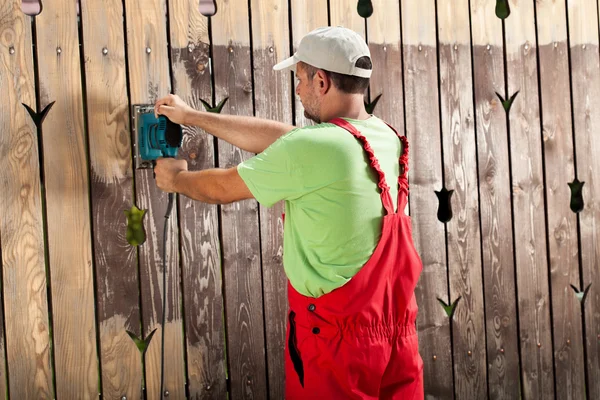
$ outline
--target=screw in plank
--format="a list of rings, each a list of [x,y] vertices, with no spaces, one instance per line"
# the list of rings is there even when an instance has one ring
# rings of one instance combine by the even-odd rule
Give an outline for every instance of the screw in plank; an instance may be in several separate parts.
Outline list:
[[[272,47],[273,46],[269,47],[269,52],[272,53],[274,52],[274,48]]]
[[[58,46],[56,50],[57,54],[57,55],[61,55],[62,51],[63,50],[59,47]]]
[[[541,344],[539,341],[537,344],[538,348],[541,348]]]
[[[472,352],[470,351],[468,351],[468,355],[471,356],[472,356]]]
[[[586,49],[586,45],[584,43],[582,46],[582,49]]]
[[[164,393],[164,397],[169,397],[170,394],[168,390],[165,390]]]
[[[422,51],[422,47],[420,44],[418,47],[418,51]]]
[[[489,51],[491,49],[491,45],[488,44],[486,47],[487,50]]]
[[[107,55],[108,54],[108,50],[106,47],[102,49],[102,53],[103,55]]]
[[[11,55],[15,53],[15,49],[12,45],[9,49],[9,52]]]
[[[152,52],[152,49],[149,47],[146,48],[146,53],[149,54]]]
[[[504,354],[505,351],[504,348],[501,348],[500,351],[500,353]]]
[[[556,42],[554,42],[554,47],[557,48],[558,47],[558,43]]]
[[[387,52],[387,46],[384,46],[383,49],[384,52]]]
[[[121,399],[122,400],[127,400],[127,397],[126,396],[122,396]]]
[[[437,360],[437,356],[435,355],[433,355],[433,361],[436,361]]]
[[[207,390],[205,391],[210,391],[211,390],[211,386],[209,385],[207,385],[205,389]]]
[[[570,345],[571,342],[569,338],[566,342],[568,346],[569,345]]]
[[[232,46],[229,46],[228,49],[229,52],[232,53],[233,53],[234,50]]]

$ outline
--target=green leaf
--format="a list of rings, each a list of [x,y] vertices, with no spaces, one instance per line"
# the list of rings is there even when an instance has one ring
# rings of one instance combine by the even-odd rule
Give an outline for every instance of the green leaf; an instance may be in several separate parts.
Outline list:
[[[575,294],[578,299],[581,303],[584,303],[588,293],[591,286],[591,282],[586,288],[584,291],[580,291],[573,285],[572,284],[570,285],[575,292]]]
[[[217,113],[221,113],[222,109],[227,101],[229,97],[225,97],[217,106],[212,106],[207,102],[204,100],[200,99],[203,105],[207,112]]]
[[[497,17],[503,20],[507,18],[511,14],[510,7],[508,0],[498,0],[496,1],[496,5],[495,12]]]
[[[145,242],[146,238],[145,230],[143,224],[143,219],[145,215],[147,210],[142,210],[138,209],[134,204],[129,210],[123,210],[127,218],[127,223],[126,238],[129,244],[133,246],[139,246]]]
[[[575,213],[581,212],[584,208],[584,202],[582,190],[585,182],[580,182],[577,178],[572,182],[568,184],[571,190],[571,195],[570,206],[571,210]]]
[[[372,15],[374,10],[373,7],[371,0],[359,0],[358,3],[357,7],[357,11],[360,16],[364,18],[368,18]]]
[[[365,108],[368,114],[372,114],[378,102],[382,95],[383,94],[379,94],[371,103],[364,102],[365,106]]]
[[[126,331],[126,332],[134,342],[136,345],[141,354],[144,355],[148,348],[153,336],[157,329],[155,328],[148,336],[145,340],[143,340],[131,332],[127,330]]]
[[[520,91],[518,91],[514,93],[509,100],[504,100],[504,99],[500,94],[496,92],[497,97],[498,96],[502,103],[504,108],[507,113],[509,112],[515,99],[519,92]]]
[[[444,301],[439,298],[436,299],[440,302],[449,318],[452,318],[455,311],[457,305],[461,298],[462,297],[458,297],[451,305],[446,304]]]

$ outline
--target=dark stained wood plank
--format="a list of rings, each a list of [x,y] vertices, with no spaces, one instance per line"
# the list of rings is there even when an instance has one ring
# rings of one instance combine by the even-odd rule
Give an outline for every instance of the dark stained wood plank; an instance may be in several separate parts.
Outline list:
[[[583,289],[592,284],[584,304],[585,318],[584,346],[588,349],[586,362],[588,399],[600,398],[600,228],[600,156],[600,113],[600,69],[597,9],[594,1],[584,0],[580,2],[567,2],[568,8],[572,87],[577,169],[578,180],[585,182],[583,193],[585,206],[580,215],[580,231]]]
[[[179,199],[183,285],[189,399],[226,399],[226,368],[220,245],[217,206],[203,203],[181,196]],[[171,52],[174,92],[196,109],[204,109],[200,99],[211,102],[212,94],[210,67],[210,47],[208,18],[200,14],[197,0],[171,0],[169,4]],[[184,141],[179,157],[186,159],[190,170],[200,170],[215,167],[214,138],[198,128],[185,126],[184,131]]]
[[[266,118],[292,124],[292,87],[289,72],[273,71],[272,67],[280,61],[290,56],[288,13],[288,0],[251,0],[254,71],[255,115],[261,118]],[[269,399],[285,399],[285,380],[284,357],[288,308],[287,297],[287,280],[283,266],[283,222],[284,202],[280,202],[268,209],[260,206],[260,224],[261,238],[265,326]]]
[[[84,127],[83,101],[76,3],[66,0],[44,3],[44,10],[36,19],[37,49],[39,65],[39,84],[40,104],[43,108],[51,102],[57,101],[43,123],[44,160],[48,231],[49,259],[52,293],[53,330],[57,398],[94,398],[98,396],[97,340],[94,308],[93,261],[90,215],[89,188],[86,141]]]
[[[170,217],[166,257],[167,261],[167,288],[162,288],[163,232],[167,202],[167,195],[158,189],[153,178],[151,170],[141,170],[135,169],[136,204],[139,208],[148,210],[144,224],[148,240],[139,248],[140,279],[141,283],[143,333],[145,337],[157,329],[145,356],[145,369],[146,387],[148,399],[158,399],[162,397],[160,393],[161,363],[162,296],[166,296],[165,353],[165,377],[164,390],[169,392],[171,398],[185,398],[183,324],[180,306],[181,302],[178,239],[177,211],[175,206]],[[129,70],[130,100],[132,104],[152,104],[160,97],[167,95],[170,91],[166,23],[165,13],[166,5],[165,0],[126,0],[125,5],[126,15]]]
[[[450,320],[436,298],[449,302],[448,283],[446,265],[446,246],[444,226],[437,218],[438,202],[434,191],[442,188],[442,163],[437,75],[437,58],[435,22],[435,1],[420,2],[401,1],[401,10],[404,63],[403,67],[405,83],[406,131],[411,148],[409,177],[410,185],[410,206],[414,241],[423,263],[423,270],[415,293],[419,307],[417,326],[419,334],[420,352],[424,362],[425,395],[437,399],[453,399],[453,392]]]
[[[489,398],[494,400],[519,398],[520,389],[520,371],[517,310],[515,291],[515,279],[510,177],[509,151],[506,113],[496,92],[505,97],[505,69],[503,51],[502,22],[495,16],[495,3],[483,0],[471,1],[476,132],[478,149],[480,209],[482,244],[483,280],[485,284],[485,309],[488,368]]]
[[[505,20],[505,30],[508,90],[508,97],[519,91],[509,114],[510,150],[510,159],[512,170],[512,181],[515,251],[517,274],[518,300],[522,370],[521,376],[524,398],[554,399],[554,380],[550,315],[550,303],[545,215],[544,186],[542,163],[537,59],[535,46],[536,40],[534,11],[532,2],[515,3],[510,1],[511,16]]]
[[[585,399],[585,371],[582,329],[582,317],[580,304],[570,285],[579,286],[580,278],[579,269],[577,219],[575,214],[570,210],[570,190],[567,184],[575,178],[572,118],[571,109],[567,31],[565,3],[543,0],[536,2],[540,74],[540,88],[542,119],[542,130],[545,165],[548,235],[550,254],[550,279],[553,323],[554,357],[556,376],[557,398]]]
[[[221,206],[223,260],[227,331],[228,375],[231,381],[231,399],[251,398],[267,399],[267,377],[265,361],[265,342],[260,243],[258,216],[258,204],[254,199]],[[218,12],[212,19],[212,26],[215,90],[217,100],[230,97],[222,112],[237,115],[253,115],[251,53],[249,33],[248,2],[240,0],[217,1]],[[253,155],[222,141],[218,141],[218,166],[224,168],[233,167]]]
[[[292,21],[290,29],[292,29],[293,51],[295,52],[302,37],[314,29],[328,25],[328,14],[327,10],[328,4],[327,0],[323,0],[299,1],[295,0],[290,2]],[[312,121],[304,117],[304,109],[298,95],[295,95],[295,125],[300,126],[304,126],[313,125]]]
[[[469,23],[469,2],[465,0],[454,1],[440,0],[437,4],[440,75],[441,117],[445,186],[454,192],[452,199],[453,217],[447,224],[448,261],[451,298],[462,298],[453,318],[454,322],[453,338],[454,346],[455,393],[458,399],[482,399],[487,397],[486,338],[485,331],[479,216],[476,143],[474,127],[473,88],[471,62],[471,47]]]
[[[7,393],[5,364],[7,360],[10,367],[10,394],[14,398],[51,398],[53,389],[50,361],[49,324],[45,264],[43,218],[38,153],[37,128],[21,103],[28,104],[32,109],[36,109],[36,102],[32,47],[31,20],[20,11],[20,1],[12,0],[0,4],[0,36],[2,43],[0,54],[0,84],[4,98],[0,105],[0,251],[3,283],[1,324],[6,316],[6,332],[0,326],[0,393]]]
[[[141,398],[142,367],[140,353],[126,332],[128,330],[140,337],[139,286],[137,268],[137,250],[126,241],[126,218],[122,210],[130,209],[133,203],[133,173],[132,169],[129,112],[127,92],[123,22],[123,5],[121,0],[89,0],[82,3],[83,48],[84,52],[89,135],[94,254],[96,268],[98,327],[100,346],[102,389],[104,398]]]

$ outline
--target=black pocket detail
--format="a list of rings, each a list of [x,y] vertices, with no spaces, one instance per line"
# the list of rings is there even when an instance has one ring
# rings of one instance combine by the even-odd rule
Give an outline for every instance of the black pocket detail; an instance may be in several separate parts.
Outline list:
[[[301,386],[304,387],[304,372],[302,360],[299,351],[297,347],[296,328],[295,323],[295,317],[296,313],[292,310],[289,315],[289,321],[290,329],[288,341],[288,350],[295,370],[299,378]]]

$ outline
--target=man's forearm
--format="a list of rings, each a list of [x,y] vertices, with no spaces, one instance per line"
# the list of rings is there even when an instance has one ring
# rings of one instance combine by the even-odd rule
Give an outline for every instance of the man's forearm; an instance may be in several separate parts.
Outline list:
[[[231,115],[212,113],[194,110],[190,114],[186,119],[185,125],[197,126],[215,136],[243,150],[254,153],[259,153],[263,151],[281,136],[295,128],[293,125],[286,124],[275,121],[253,117]]]
[[[198,171],[182,171],[177,174],[175,178],[173,187],[174,191],[182,194],[194,200],[212,204],[228,204],[237,201],[253,198],[252,194],[238,173],[236,166],[228,169],[217,168]]]

